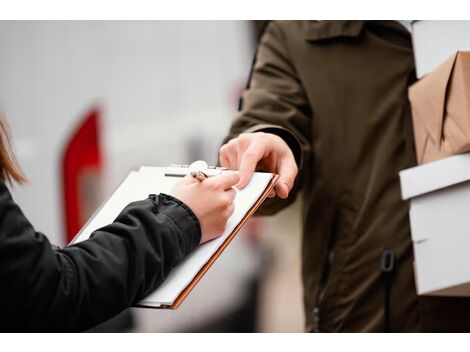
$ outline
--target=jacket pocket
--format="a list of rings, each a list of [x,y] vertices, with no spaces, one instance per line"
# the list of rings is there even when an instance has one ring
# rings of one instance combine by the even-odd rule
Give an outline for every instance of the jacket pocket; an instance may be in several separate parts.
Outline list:
[[[330,231],[324,266],[322,276],[322,288],[319,293],[318,302],[318,310],[320,329],[326,331],[333,329],[333,327],[337,313],[337,306],[339,299],[342,294],[344,281],[343,269],[348,258],[348,248],[351,237],[350,228],[347,215],[345,210],[336,206],[331,222]]]

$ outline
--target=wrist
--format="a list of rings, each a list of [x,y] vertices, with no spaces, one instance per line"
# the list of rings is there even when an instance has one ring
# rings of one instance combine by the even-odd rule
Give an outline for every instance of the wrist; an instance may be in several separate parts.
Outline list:
[[[177,198],[161,192],[158,196],[150,195],[149,198],[154,202],[155,212],[162,213],[171,218],[178,227],[184,237],[184,239],[189,248],[193,249],[200,244],[202,235],[201,232],[201,226],[198,218],[189,206]]]

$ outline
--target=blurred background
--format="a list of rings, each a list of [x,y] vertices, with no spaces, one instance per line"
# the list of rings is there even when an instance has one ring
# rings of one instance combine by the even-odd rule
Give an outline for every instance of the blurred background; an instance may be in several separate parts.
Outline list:
[[[235,114],[239,97],[245,87],[262,22],[235,21],[0,21],[0,110],[5,114],[10,127],[18,160],[29,179],[29,184],[13,189],[13,195],[37,230],[45,233],[54,244],[63,245],[68,243],[92,214],[128,174],[142,165],[163,166],[173,163],[186,164],[198,159],[207,160],[209,164],[217,163],[217,152]],[[252,219],[195,288],[178,310],[171,311],[131,308],[115,318],[97,327],[93,331],[171,332],[294,332],[303,330],[302,292],[300,274],[300,206],[298,202],[275,217]]]

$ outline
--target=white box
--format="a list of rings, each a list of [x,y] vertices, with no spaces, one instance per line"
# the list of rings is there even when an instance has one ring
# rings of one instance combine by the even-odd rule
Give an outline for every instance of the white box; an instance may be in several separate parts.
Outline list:
[[[470,21],[440,21],[442,20],[424,21],[412,21],[412,40],[414,52],[416,72],[418,78],[421,78],[438,66],[450,56],[456,52],[470,50]]]
[[[420,295],[455,296],[470,296],[470,153],[467,153],[443,159],[401,171],[400,176],[403,200],[410,200],[410,221],[415,260],[415,273],[417,290]]]

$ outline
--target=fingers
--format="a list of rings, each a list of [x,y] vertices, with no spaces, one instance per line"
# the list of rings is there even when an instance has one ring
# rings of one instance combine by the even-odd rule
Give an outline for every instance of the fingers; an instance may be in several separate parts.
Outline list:
[[[236,196],[236,192],[234,188],[231,188],[227,190],[226,189],[225,193],[230,202],[230,204],[232,204]]]
[[[234,204],[230,204],[219,216],[217,220],[219,222],[217,228],[217,235],[221,235],[225,230],[227,226],[227,222],[234,212],[235,208]],[[213,236],[210,239],[217,237],[218,236]]]
[[[278,171],[280,176],[275,188],[278,196],[283,199],[287,198],[289,193],[293,187],[298,171],[297,165],[294,156],[289,152],[286,156],[281,159],[278,166]]]
[[[241,188],[245,187],[251,178],[255,170],[258,163],[262,158],[263,154],[263,150],[261,148],[249,147],[246,151],[241,157],[239,170],[240,174],[240,180],[238,184],[237,183],[237,188]]]
[[[231,140],[220,148],[220,161],[222,166],[232,170],[240,170],[240,180],[236,188],[241,188],[245,187],[251,178],[253,173],[255,170],[258,163],[264,155],[265,149],[261,144],[254,141],[259,141],[259,137],[255,140],[255,134],[241,134],[240,136]]]
[[[183,178],[176,182],[178,183],[175,184],[180,185],[187,185],[200,182],[200,181],[195,178],[189,173]]]
[[[234,186],[239,182],[240,178],[239,173],[234,171],[227,171],[223,173],[223,174],[211,177],[203,181],[206,186],[208,187],[212,187],[215,189],[219,189],[226,190]]]
[[[275,193],[281,198],[285,199],[293,187],[298,171],[294,156],[288,146],[280,137],[260,132],[251,134],[242,134],[221,147],[220,152],[220,159],[222,166],[234,170],[238,169],[240,174],[240,179],[236,186],[240,189],[244,188],[248,183],[256,169],[258,165],[265,171],[279,173],[280,178],[275,188]],[[272,191],[268,196],[273,197]]]
[[[238,157],[239,153],[238,148],[238,144],[237,139],[233,139],[226,144],[221,147],[219,152],[220,156],[219,158],[222,166],[225,167],[230,170],[238,170]]]
[[[234,212],[235,208],[234,204],[232,204],[227,208],[227,212],[226,214],[228,219]]]
[[[227,145],[225,145],[220,148],[219,157],[220,162],[221,166],[226,168],[229,169],[231,168],[230,161],[228,157]]]

